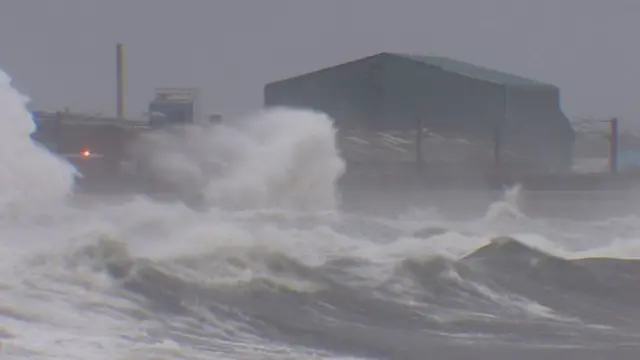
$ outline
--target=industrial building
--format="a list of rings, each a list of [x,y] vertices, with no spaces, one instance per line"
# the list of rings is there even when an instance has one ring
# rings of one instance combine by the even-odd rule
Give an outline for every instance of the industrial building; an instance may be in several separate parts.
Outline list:
[[[265,85],[265,106],[282,106],[312,109],[326,113],[334,119],[342,155],[352,168],[354,164],[397,167],[390,164],[403,164],[404,168],[444,169],[479,173],[502,172],[537,173],[561,172],[570,170],[575,135],[569,121],[560,108],[559,89],[555,86],[446,58],[389,53],[382,53],[368,57]]]

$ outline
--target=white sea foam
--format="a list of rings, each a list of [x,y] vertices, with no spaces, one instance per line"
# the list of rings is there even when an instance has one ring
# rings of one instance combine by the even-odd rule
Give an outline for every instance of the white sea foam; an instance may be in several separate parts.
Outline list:
[[[640,253],[637,240],[640,234],[635,217],[625,221],[631,229],[614,241],[598,245],[596,250],[576,252],[567,249],[552,238],[555,231],[544,222],[526,217],[519,209],[519,188],[510,189],[502,200],[490,206],[485,216],[472,223],[457,223],[415,211],[409,220],[368,219],[372,223],[393,227],[400,235],[375,242],[339,226],[344,219],[340,213],[336,181],[345,168],[337,147],[331,119],[323,114],[304,110],[276,109],[262,111],[246,119],[208,129],[185,128],[181,134],[158,133],[147,136],[141,146],[157,176],[187,191],[201,190],[211,207],[199,213],[179,204],[160,204],[141,197],[108,204],[99,200],[78,210],[66,201],[72,190],[74,170],[69,164],[33,143],[29,137],[35,126],[25,106],[27,99],[12,88],[8,77],[0,71],[0,266],[3,276],[0,280],[0,337],[6,334],[4,351],[28,358],[109,359],[140,353],[138,349],[152,347],[168,356],[198,356],[196,351],[163,339],[144,347],[154,329],[162,329],[162,324],[128,319],[121,314],[138,306],[120,295],[118,285],[104,273],[105,251],[87,251],[108,244],[99,238],[121,243],[124,256],[151,261],[175,275],[205,284],[244,283],[258,277],[268,277],[300,292],[315,291],[296,279],[276,274],[262,262],[265,254],[282,254],[308,266],[318,266],[331,259],[351,258],[368,260],[366,267],[353,270],[354,279],[368,278],[369,283],[384,283],[403,260],[439,255],[454,259],[488,243],[493,235],[504,234],[506,228],[526,244],[562,256]],[[547,318],[557,315],[524,299],[492,293],[482,287],[497,302]],[[267,342],[245,349],[244,358],[258,358],[263,353],[283,349]],[[435,224],[449,230],[425,240],[412,235],[417,228]],[[236,330],[234,341],[257,341],[253,335]],[[614,231],[616,223],[598,224]],[[224,345],[220,337],[220,347],[232,350],[238,346]],[[237,260],[235,266],[226,260],[230,257]]]

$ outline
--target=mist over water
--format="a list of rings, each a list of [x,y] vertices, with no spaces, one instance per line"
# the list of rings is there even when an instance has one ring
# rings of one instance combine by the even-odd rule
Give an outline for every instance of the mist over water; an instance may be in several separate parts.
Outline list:
[[[573,358],[594,359],[635,354],[639,343],[640,264],[619,258],[637,258],[640,230],[636,215],[585,222],[530,216],[522,210],[522,188],[509,189],[472,222],[448,219],[429,203],[408,213],[376,217],[342,211],[336,181],[346,168],[337,148],[331,118],[306,110],[273,109],[208,129],[193,127],[155,132],[142,140],[135,152],[159,178],[184,192],[202,194],[207,205],[197,211],[179,203],[162,203],[140,196],[115,201],[97,197],[82,202],[72,193],[74,168],[29,140],[34,127],[23,97],[11,87],[9,78],[0,72],[0,237],[0,336],[4,352],[17,358],[106,359],[450,359]]]

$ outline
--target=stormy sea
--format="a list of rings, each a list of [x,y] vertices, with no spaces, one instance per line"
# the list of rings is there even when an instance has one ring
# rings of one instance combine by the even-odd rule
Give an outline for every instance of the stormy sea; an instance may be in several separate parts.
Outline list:
[[[210,131],[196,131],[179,144],[157,139],[156,170],[174,182],[204,188],[205,199],[197,207],[135,195],[121,197],[74,195],[74,167],[30,140],[35,125],[26,107],[28,99],[13,88],[9,77],[0,71],[0,357],[10,359],[556,359],[637,359],[640,348],[640,263],[633,258],[640,254],[638,217],[631,211],[582,220],[549,211],[532,215],[526,211],[521,188],[506,189],[465,219],[449,215],[427,196],[410,209],[382,214],[387,202],[370,200],[369,211],[346,211],[335,183],[346,167],[336,147],[332,121],[326,115],[301,110],[273,109]]]

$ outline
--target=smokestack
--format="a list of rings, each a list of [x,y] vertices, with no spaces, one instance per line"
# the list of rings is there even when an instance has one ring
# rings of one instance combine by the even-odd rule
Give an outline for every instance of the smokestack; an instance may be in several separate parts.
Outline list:
[[[116,47],[117,56],[116,60],[117,72],[117,117],[122,119],[125,115],[124,92],[124,79],[125,75],[124,62],[124,49],[122,44],[118,43]]]

